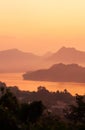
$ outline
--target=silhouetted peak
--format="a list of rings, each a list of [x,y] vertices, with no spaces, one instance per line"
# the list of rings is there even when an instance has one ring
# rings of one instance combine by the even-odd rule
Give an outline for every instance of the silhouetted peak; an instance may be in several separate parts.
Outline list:
[[[13,51],[17,52],[21,50],[14,48],[13,49],[9,49],[9,51]]]
[[[68,49],[64,46],[59,49],[62,50]]]
[[[60,68],[67,66],[65,64],[61,63],[57,64],[55,64],[51,67],[49,68],[51,69],[55,69],[59,67],[59,68],[62,67]]]
[[[81,67],[77,64],[68,64],[67,66],[77,67]]]
[[[68,68],[66,67],[71,68],[78,68],[82,67],[77,64],[68,64],[58,63],[60,64],[55,64],[51,67],[49,68],[53,70],[60,68]]]
[[[14,54],[18,55],[22,55],[25,54],[31,56],[38,56],[30,52],[25,52],[15,48],[14,48],[12,49],[11,49],[0,51],[0,53],[4,54],[8,54],[11,55],[9,54],[16,55]]]
[[[85,67],[80,66],[76,64],[65,64],[59,63],[61,64],[56,64],[51,67],[51,68],[43,70],[35,71],[31,73],[27,73],[23,75],[24,79],[34,80],[41,81],[50,81],[65,82],[78,82],[85,83],[85,77],[84,79],[85,75]]]
[[[21,51],[15,48],[14,48],[12,49],[11,49],[0,51],[2,53],[18,53],[19,51],[19,53],[23,51]]]
[[[57,52],[60,53],[69,52],[73,52],[78,51],[76,49],[72,47],[72,48],[63,47]]]

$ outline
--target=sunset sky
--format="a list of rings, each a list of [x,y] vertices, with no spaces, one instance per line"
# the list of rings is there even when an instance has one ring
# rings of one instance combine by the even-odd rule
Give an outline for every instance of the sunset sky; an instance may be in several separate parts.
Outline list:
[[[41,54],[46,52],[47,51],[57,51],[60,47],[64,46],[69,47],[76,47],[77,49],[85,51],[85,0],[0,0],[0,50],[8,49],[12,48],[16,48],[20,49],[24,51],[28,51],[33,52],[37,54]]]

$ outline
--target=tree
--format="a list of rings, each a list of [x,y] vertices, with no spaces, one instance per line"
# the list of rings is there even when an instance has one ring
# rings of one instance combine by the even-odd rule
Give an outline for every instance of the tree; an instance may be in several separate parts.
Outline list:
[[[29,121],[33,122],[33,123],[37,121],[39,119],[43,112],[45,108],[45,107],[42,103],[41,101],[34,101],[34,102],[30,104],[29,109]]]
[[[1,90],[0,105],[0,129],[3,130],[12,129],[13,130],[17,129],[15,130],[20,130],[18,124],[17,113],[18,115],[19,106],[17,98],[12,94],[8,88],[4,88],[3,85],[0,90]]]
[[[45,107],[44,106],[41,101],[36,101],[29,104],[27,103],[23,103],[23,104],[19,102],[15,96],[13,94],[7,87],[4,91],[4,89],[1,89],[1,94],[2,92],[0,99],[0,130],[5,130],[9,129],[16,130],[26,130],[30,129],[30,124],[32,124],[36,123],[42,114]]]
[[[65,117],[71,121],[72,121],[77,124],[78,123],[82,123],[80,124],[85,123],[85,105],[84,96],[83,96],[76,94],[76,104],[75,105],[71,105],[66,109],[64,110],[65,116]]]
[[[0,99],[0,106],[2,106],[4,108],[9,110],[10,112],[11,114],[11,112],[14,113],[18,112],[18,110],[19,104],[17,98],[12,94],[14,93],[11,93],[9,89],[6,89],[6,90],[5,94],[4,92],[1,90],[4,94],[2,94],[1,98]]]

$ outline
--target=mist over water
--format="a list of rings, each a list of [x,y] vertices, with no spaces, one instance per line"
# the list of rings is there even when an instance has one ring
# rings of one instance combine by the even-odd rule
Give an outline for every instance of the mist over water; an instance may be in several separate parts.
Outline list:
[[[49,89],[48,90],[53,92],[54,91],[58,91],[56,90],[63,91],[65,89],[69,90],[67,91],[69,92],[73,95],[77,94],[75,93],[81,94],[85,94],[85,83],[77,83],[61,82],[48,82],[44,81],[46,82],[42,81],[33,81],[23,80],[23,76],[22,78],[23,73],[0,73],[0,81],[5,82],[7,86],[19,86],[17,87],[21,90],[33,91],[37,91],[37,89],[39,86],[43,86],[47,88],[45,89]]]

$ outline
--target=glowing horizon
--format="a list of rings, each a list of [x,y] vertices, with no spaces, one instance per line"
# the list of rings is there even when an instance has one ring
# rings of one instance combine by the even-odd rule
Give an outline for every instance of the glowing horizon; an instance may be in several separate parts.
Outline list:
[[[85,4],[85,0],[28,0],[12,0],[14,1],[8,0],[4,0],[0,2],[0,48],[1,50],[11,48],[17,48],[25,51],[29,51],[40,54],[45,52],[48,51],[55,51],[59,49],[59,48],[63,46],[70,47],[74,47],[80,50],[85,50]]]

